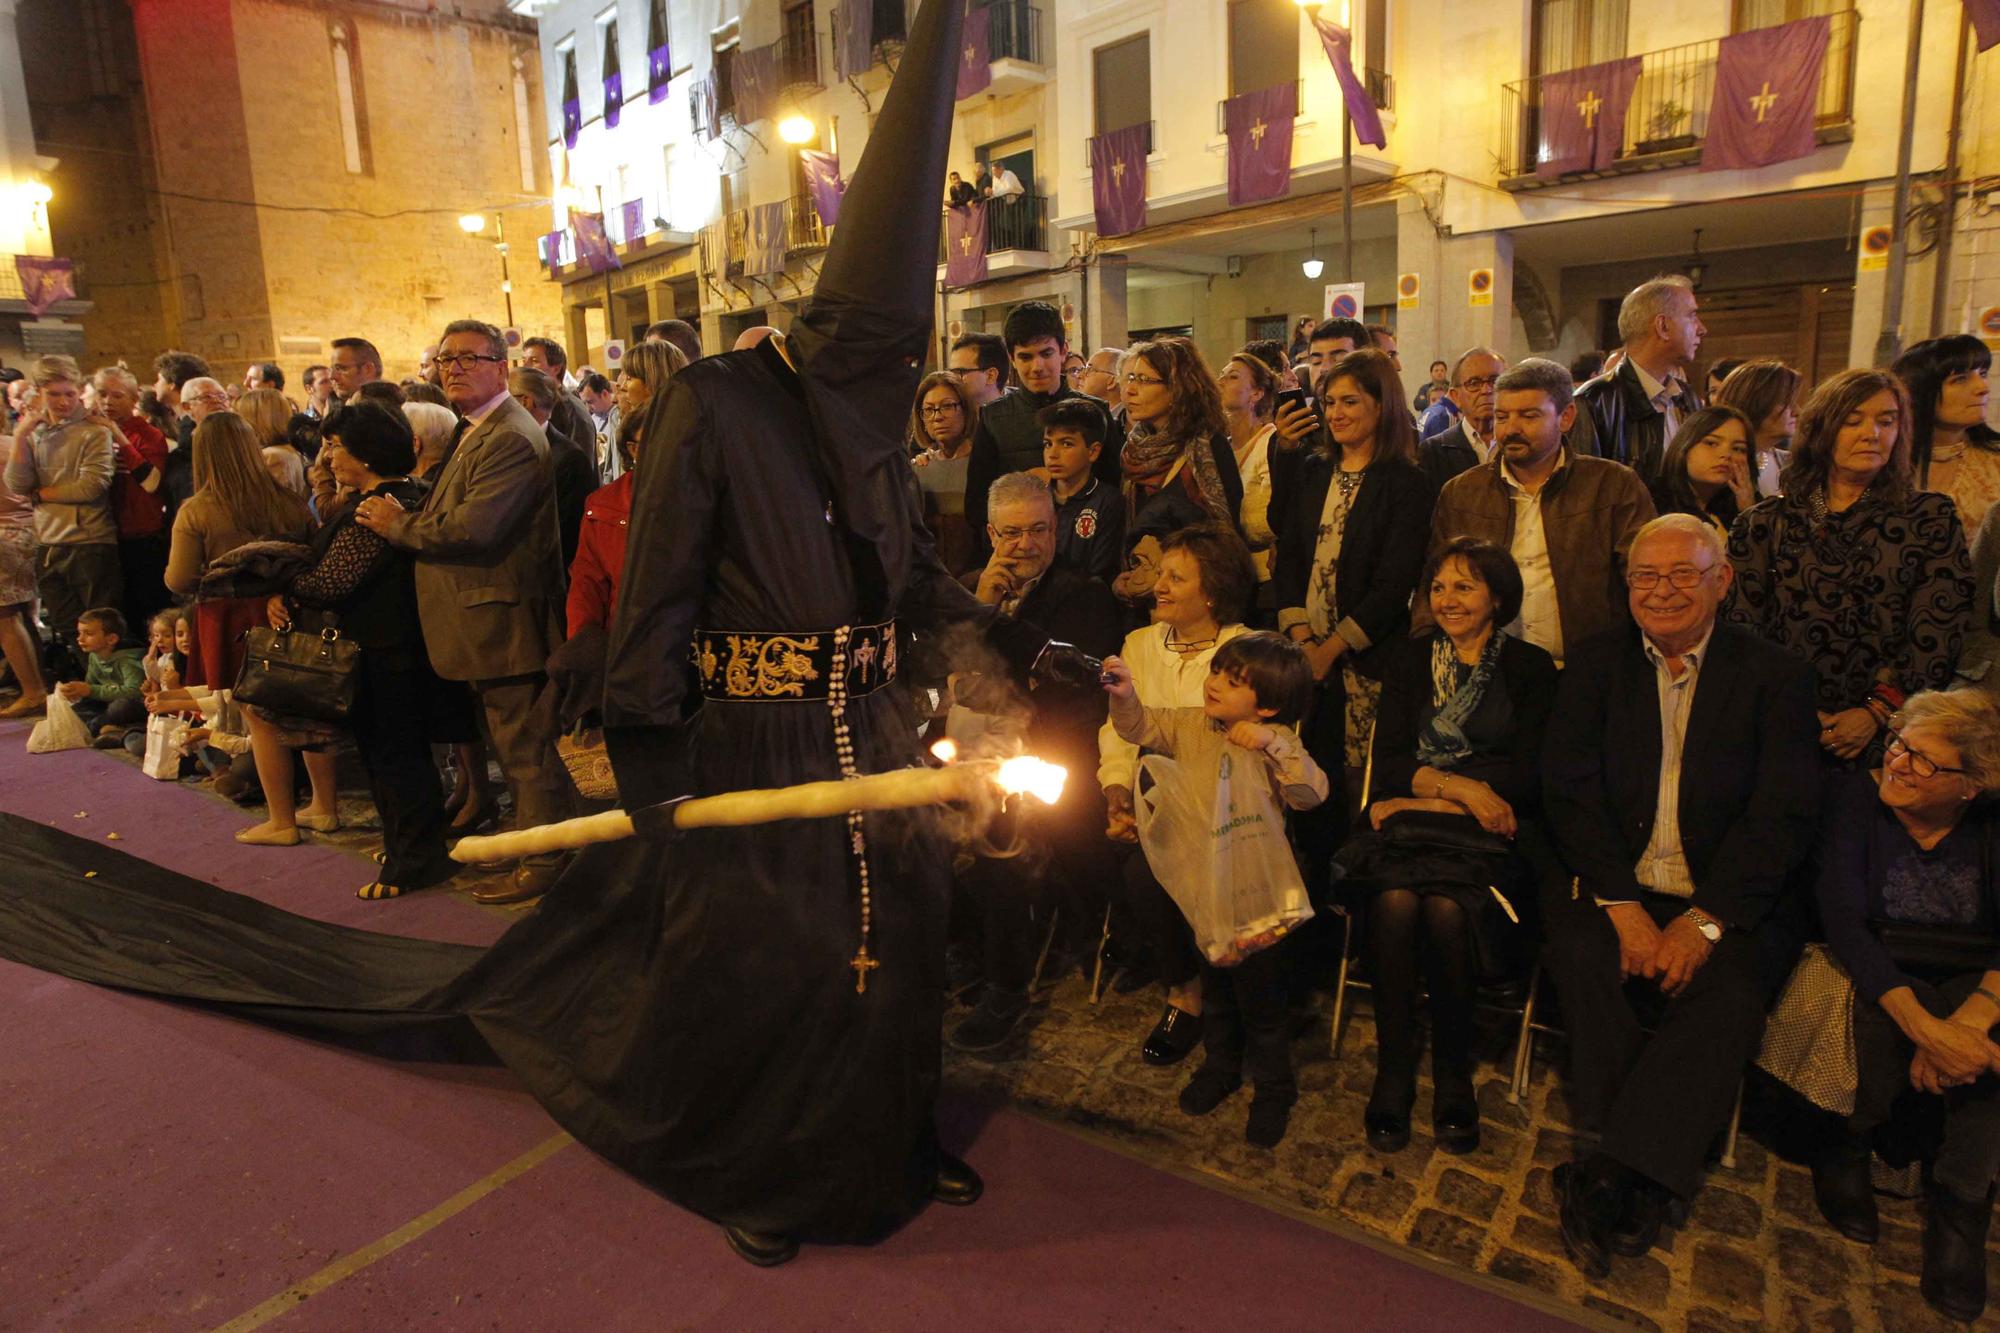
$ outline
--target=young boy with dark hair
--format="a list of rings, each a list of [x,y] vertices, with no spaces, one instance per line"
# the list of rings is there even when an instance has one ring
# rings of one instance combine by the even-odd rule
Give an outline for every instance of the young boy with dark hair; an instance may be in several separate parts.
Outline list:
[[[1042,409],[1036,418],[1043,431],[1043,468],[1049,475],[1056,511],[1056,561],[1109,585],[1124,567],[1125,506],[1120,492],[1094,472],[1108,432],[1108,417],[1095,399],[1074,398],[1057,401]]]
[[[118,749],[128,728],[146,717],[141,695],[145,679],[142,651],[138,647],[122,648],[118,645],[127,632],[123,614],[115,608],[101,607],[84,611],[77,619],[77,649],[87,656],[85,680],[64,682],[56,690],[71,703],[93,737],[93,748]]]
[[[1298,810],[1314,808],[1328,798],[1328,779],[1307,753],[1294,728],[1312,693],[1313,675],[1303,648],[1282,636],[1262,630],[1238,636],[1215,650],[1201,708],[1153,709],[1139,704],[1129,668],[1115,656],[1103,661],[1112,725],[1123,739],[1174,760],[1198,799],[1217,789],[1225,777],[1251,792],[1251,800],[1235,802],[1236,818],[1260,822],[1284,835],[1282,805]],[[1201,964],[1204,1062],[1179,1095],[1179,1106],[1190,1115],[1208,1114],[1240,1086],[1246,1066],[1254,1088],[1245,1137],[1253,1146],[1273,1147],[1282,1140],[1297,1093],[1289,1052],[1289,1007],[1278,946],[1289,927],[1282,923],[1231,943],[1220,959],[1205,958]],[[1286,919],[1309,916],[1303,885],[1294,869]],[[1249,783],[1230,771],[1248,760],[1257,765],[1265,782]]]

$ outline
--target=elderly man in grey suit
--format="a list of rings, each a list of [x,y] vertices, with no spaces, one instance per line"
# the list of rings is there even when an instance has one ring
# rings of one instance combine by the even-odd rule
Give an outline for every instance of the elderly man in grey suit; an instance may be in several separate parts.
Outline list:
[[[355,521],[416,556],[416,585],[429,655],[440,677],[468,681],[478,694],[491,741],[512,791],[518,826],[529,827],[569,817],[567,774],[555,748],[559,729],[553,691],[547,688],[544,664],[562,640],[563,581],[553,480],[544,432],[508,392],[506,347],[500,330],[480,321],[460,320],[449,325],[435,357],[447,398],[464,419],[456,444],[420,509],[407,513],[391,497],[373,497],[358,508]],[[473,893],[481,902],[525,902],[547,890],[560,870],[559,857],[524,858],[510,879]]]

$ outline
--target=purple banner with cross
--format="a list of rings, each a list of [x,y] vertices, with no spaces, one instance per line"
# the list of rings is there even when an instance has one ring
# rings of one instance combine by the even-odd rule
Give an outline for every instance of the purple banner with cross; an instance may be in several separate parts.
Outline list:
[[[963,287],[984,281],[988,275],[986,219],[989,201],[981,199],[962,207],[946,209],[947,235],[946,283],[950,286]]]
[[[1756,168],[1806,156],[1816,150],[1815,119],[1820,79],[1830,35],[1831,18],[1824,15],[1722,38],[1718,44],[1717,68],[1701,165],[1703,171]]]
[[[785,249],[785,232],[784,203],[780,201],[755,205],[749,210],[744,272],[746,276],[764,276],[783,272]]]
[[[1294,117],[1297,113],[1297,84],[1289,82],[1229,98],[1224,107],[1228,147],[1228,201],[1233,206],[1284,196],[1288,189],[1292,153]]]
[[[1146,162],[1151,126],[1143,123],[1096,135],[1091,141],[1094,210],[1097,233],[1102,237],[1119,236],[1142,229],[1146,220]]]
[[[648,53],[648,71],[649,103],[656,104],[665,100],[668,95],[671,78],[671,60],[670,47],[664,43],[650,49]]]
[[[636,199],[625,202],[621,207],[621,241],[628,245],[635,244],[641,240],[646,230],[645,208],[643,199]]]
[[[603,216],[599,214],[575,212],[571,216],[571,224],[576,240],[578,258],[595,274],[623,267],[606,233]]]
[[[745,126],[771,115],[775,109],[779,83],[779,47],[776,42],[763,47],[739,51],[732,70],[732,84],[735,95],[737,123]]]
[[[829,227],[835,227],[846,184],[841,177],[839,159],[835,154],[817,150],[803,149],[800,153],[801,165],[815,209],[823,225]]]
[[[1535,174],[1547,180],[1569,172],[1601,170],[1609,166],[1622,150],[1628,108],[1641,71],[1642,59],[1636,56],[1545,76],[1541,81],[1541,137]]]
[[[958,53],[955,98],[960,101],[986,92],[992,81],[990,32],[992,10],[985,8],[973,8],[969,3],[963,23],[961,45]]]
[[[30,312],[39,319],[58,302],[75,298],[74,265],[70,259],[16,255],[15,260],[16,271]]]
[[[618,125],[622,115],[623,95],[622,74],[615,71],[606,76],[604,80],[604,122],[607,128],[614,128]]]

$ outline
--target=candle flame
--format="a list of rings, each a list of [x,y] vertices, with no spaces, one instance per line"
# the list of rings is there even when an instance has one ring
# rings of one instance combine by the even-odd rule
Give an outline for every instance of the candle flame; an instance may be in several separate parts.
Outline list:
[[[948,737],[942,737],[930,747],[930,752],[940,763],[948,765],[954,762],[958,755],[958,745]]]
[[[1008,794],[1028,794],[1051,807],[1060,800],[1067,777],[1066,769],[1029,755],[1021,755],[1003,762],[998,770],[998,782]]]

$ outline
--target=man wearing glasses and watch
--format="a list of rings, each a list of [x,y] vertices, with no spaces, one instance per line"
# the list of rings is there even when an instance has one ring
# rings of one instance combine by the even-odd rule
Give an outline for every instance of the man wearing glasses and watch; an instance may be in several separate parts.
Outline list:
[[[1636,627],[1608,631],[1572,652],[1550,718],[1542,757],[1546,819],[1573,880],[1544,886],[1544,965],[1558,988],[1569,1031],[1576,1126],[1592,1149],[1555,1171],[1562,1240],[1580,1270],[1595,1280],[1609,1273],[1611,1254],[1643,1255],[1699,1187],[1705,1156],[1728,1122],[1744,1070],[1762,1034],[1765,1012],[1798,952],[1803,895],[1791,881],[1816,833],[1820,774],[1812,670],[1780,647],[1715,619],[1733,578],[1718,532],[1697,517],[1675,514],[1649,521],[1632,541],[1626,575],[1628,605]],[[1665,1001],[1649,1039],[1632,1000],[1647,989]]]

